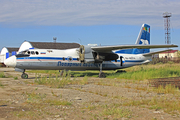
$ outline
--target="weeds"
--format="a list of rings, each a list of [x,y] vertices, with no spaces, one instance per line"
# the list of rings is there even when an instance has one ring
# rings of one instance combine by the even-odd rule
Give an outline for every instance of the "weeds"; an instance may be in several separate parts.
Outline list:
[[[7,77],[3,74],[5,73],[0,73],[0,78],[5,78]]]
[[[161,85],[157,88],[153,88],[153,92],[154,91],[158,93],[164,93],[165,94],[170,93],[175,94],[179,94],[179,88],[174,86],[175,85],[167,84],[165,87]]]
[[[58,88],[62,88],[66,85],[71,81],[70,78],[71,77],[66,77],[64,74],[62,77],[58,77],[58,74],[56,74],[56,78],[52,78],[51,74],[49,77],[45,76],[43,77],[40,75],[39,74],[37,78],[36,76],[35,83],[45,85],[52,87]]]
[[[27,92],[22,94],[25,95],[27,99],[27,103],[38,103],[42,102],[43,99],[46,98],[46,94],[34,93],[36,92],[28,93]]]
[[[1,82],[0,80],[0,87],[4,87],[4,86]]]
[[[113,116],[115,118],[121,118],[125,117],[126,118],[130,118],[132,113],[131,112],[130,110],[123,107],[120,107],[122,106],[118,104],[114,104],[110,106],[105,105],[102,113],[103,117],[104,115],[107,116]]]
[[[115,73],[111,75],[107,76],[110,78],[121,78],[133,80],[143,80],[156,78],[171,77],[176,77],[180,76],[180,68],[179,70],[180,65],[178,64],[163,64],[161,65],[146,65],[136,66],[129,68],[125,69],[129,72],[124,72],[119,74]]]
[[[143,65],[131,67],[124,70],[112,71],[102,71],[106,73],[107,78],[115,78],[135,80],[143,80],[156,78],[171,77],[176,77],[180,76],[180,64],[172,64],[172,62],[168,62],[170,63],[162,64],[161,63],[154,65],[151,64],[147,65]],[[80,77],[88,76],[86,77],[98,77],[98,75],[99,71],[80,71],[82,72],[76,71],[71,71],[71,75],[73,76]],[[55,70],[43,70],[39,71],[35,70],[37,71],[27,71],[30,72],[39,73],[52,74],[54,75],[59,74],[59,71]]]
[[[88,84],[88,77],[86,76],[81,80],[80,84],[81,82],[81,86],[82,85]]]
[[[35,81],[33,81],[37,84],[40,84],[49,86],[55,88],[63,88],[67,85],[75,84],[82,85],[88,84],[88,77],[86,76],[81,80],[76,80],[76,78],[75,76],[72,80],[71,77],[71,71],[65,72],[67,71],[64,71],[62,77],[61,75],[60,77],[58,72],[54,78],[50,73],[49,77],[46,76],[42,77],[41,75],[37,75],[36,73]]]
[[[180,113],[180,101],[176,100],[174,100],[164,97],[159,98],[159,97],[156,96],[150,99],[144,100],[132,100],[123,104],[125,106],[146,106],[150,109],[162,109],[166,112],[168,113],[172,113],[176,111],[179,111]]]

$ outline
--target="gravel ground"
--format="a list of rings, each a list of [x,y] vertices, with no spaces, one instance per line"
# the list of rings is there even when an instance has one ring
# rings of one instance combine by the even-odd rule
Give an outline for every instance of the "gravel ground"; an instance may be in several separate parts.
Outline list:
[[[0,78],[0,120],[16,120],[20,119],[27,120],[34,119],[57,120],[77,120],[81,119],[86,120],[114,120],[119,119],[126,120],[130,119],[131,120],[176,120],[180,119],[179,112],[171,113],[165,112],[165,109],[151,108],[151,109],[146,105],[130,105],[127,103],[134,101],[138,101],[151,99],[155,97],[159,98],[165,96],[172,99],[180,99],[171,94],[161,94],[148,90],[149,86],[147,81],[140,82],[136,83],[130,81],[124,80],[113,79],[103,78],[88,78],[88,84],[75,84],[67,85],[62,88],[54,88],[48,85],[42,85],[34,84],[35,74],[29,72],[29,79],[21,79],[20,77],[21,73],[15,72],[13,68],[0,68],[0,73],[4,73],[9,78]],[[79,78],[76,78],[76,80],[83,80],[83,76]]]

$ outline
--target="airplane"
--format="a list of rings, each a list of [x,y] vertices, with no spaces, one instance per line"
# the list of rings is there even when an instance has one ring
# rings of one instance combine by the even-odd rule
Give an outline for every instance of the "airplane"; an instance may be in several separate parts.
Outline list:
[[[80,48],[67,49],[63,50],[51,49],[28,49],[19,53],[19,54],[10,57],[10,58],[6,59],[4,63],[5,63],[6,66],[14,67],[16,72],[17,71],[22,72],[21,78],[26,79],[28,78],[28,74],[25,73],[25,70],[31,69],[32,70],[75,70],[79,71],[86,70],[100,70],[99,75],[100,79],[105,77],[105,74],[101,71],[104,70],[114,70],[126,68],[141,64],[150,62],[151,58],[152,55],[155,54],[167,51],[169,51],[172,49],[168,49],[155,52],[150,52],[150,48],[162,48],[179,47],[176,45],[150,45],[150,26],[146,24],[143,24],[141,28],[137,39],[135,44],[133,45],[126,45],[104,46],[99,46],[95,44],[81,45]]]

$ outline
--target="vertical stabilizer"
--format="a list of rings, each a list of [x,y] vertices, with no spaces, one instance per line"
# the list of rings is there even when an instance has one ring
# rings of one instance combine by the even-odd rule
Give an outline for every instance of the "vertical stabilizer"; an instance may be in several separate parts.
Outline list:
[[[150,43],[150,26],[146,24],[143,24],[140,31],[136,41],[135,44],[149,45]],[[149,53],[150,51],[150,49],[139,49],[135,48],[133,49],[129,49],[119,50],[114,53],[132,54],[136,54]]]
[[[139,34],[135,44],[139,44],[146,45],[150,44],[150,26],[146,24],[143,24],[142,26]]]

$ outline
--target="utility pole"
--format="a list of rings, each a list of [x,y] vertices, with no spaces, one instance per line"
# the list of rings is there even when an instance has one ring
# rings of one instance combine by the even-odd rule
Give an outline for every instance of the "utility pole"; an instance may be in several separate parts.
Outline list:
[[[171,44],[170,35],[170,17],[173,15],[170,13],[167,12],[163,13],[164,22],[165,36],[165,44]]]
[[[173,15],[170,13],[167,12],[163,13],[164,22],[165,36],[165,44],[171,44],[170,35],[170,17]],[[165,57],[170,58],[171,58],[171,57],[169,53],[169,50],[168,53]]]

